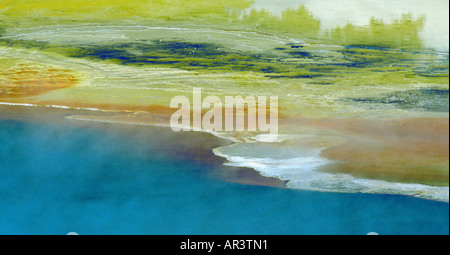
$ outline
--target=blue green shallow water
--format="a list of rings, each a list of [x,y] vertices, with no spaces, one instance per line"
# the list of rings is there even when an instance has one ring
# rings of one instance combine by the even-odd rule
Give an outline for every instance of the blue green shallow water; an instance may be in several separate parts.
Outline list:
[[[399,196],[356,194],[340,194],[309,192],[228,183],[213,179],[202,173],[215,170],[208,164],[174,158],[158,139],[141,139],[142,137],[109,130],[76,127],[58,124],[42,124],[13,121],[0,121],[0,234],[65,234],[72,231],[81,234],[296,234],[366,234],[373,231],[382,234],[449,234],[449,204]]]

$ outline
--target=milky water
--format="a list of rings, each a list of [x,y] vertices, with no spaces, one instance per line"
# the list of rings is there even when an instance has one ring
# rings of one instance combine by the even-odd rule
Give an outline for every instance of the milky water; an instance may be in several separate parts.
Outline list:
[[[351,234],[364,235],[370,232],[382,234],[449,234],[449,204],[400,196],[357,194],[342,194],[301,191],[225,183],[221,181],[207,177],[215,168],[205,163],[173,157],[168,145],[163,142],[164,132],[148,130],[144,132],[120,131],[112,128],[76,127],[71,124],[37,123],[0,120],[0,210],[0,234],[65,234],[72,232],[82,234]]]

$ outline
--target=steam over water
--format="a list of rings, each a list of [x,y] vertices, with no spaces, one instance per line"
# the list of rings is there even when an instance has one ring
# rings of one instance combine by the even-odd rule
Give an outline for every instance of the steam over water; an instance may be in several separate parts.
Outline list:
[[[210,171],[210,165],[180,158],[174,158],[162,143],[164,134],[159,131],[158,136],[143,139],[142,132],[119,132],[112,129],[78,128],[61,124],[41,124],[0,120],[0,234],[65,234],[71,232],[82,234],[363,234],[374,232],[381,234],[449,234],[448,204],[401,196],[321,193],[232,184],[208,178],[204,173]],[[152,130],[147,130],[146,134],[152,134]]]

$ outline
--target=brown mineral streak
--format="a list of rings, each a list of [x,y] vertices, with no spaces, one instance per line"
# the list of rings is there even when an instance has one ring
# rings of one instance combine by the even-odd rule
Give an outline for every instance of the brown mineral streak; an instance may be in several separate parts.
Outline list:
[[[57,89],[61,89],[71,87],[77,85],[78,80],[69,70],[50,68],[34,68],[23,65],[18,65],[6,70],[0,72],[0,99],[14,99],[40,95]]]
[[[382,179],[390,181],[412,183],[420,183],[432,185],[448,186],[449,180],[449,118],[416,118],[412,119],[314,119],[296,121],[304,125],[336,131],[346,138],[345,143],[324,150],[323,156],[341,163],[325,167],[322,171],[349,173],[359,177]]]

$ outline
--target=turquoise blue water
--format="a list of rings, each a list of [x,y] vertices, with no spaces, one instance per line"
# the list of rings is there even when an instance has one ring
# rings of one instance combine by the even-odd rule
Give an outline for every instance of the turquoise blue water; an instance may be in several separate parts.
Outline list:
[[[307,192],[227,183],[207,177],[205,172],[215,170],[208,164],[174,158],[161,141],[149,139],[142,139],[141,135],[83,127],[77,127],[58,124],[41,124],[12,121],[0,121],[0,234],[52,234],[63,235],[69,232],[76,232],[80,234],[284,234],[351,234],[364,235],[370,232],[376,232],[383,235],[392,234],[449,234],[449,204],[399,196],[358,194],[340,194]]]

